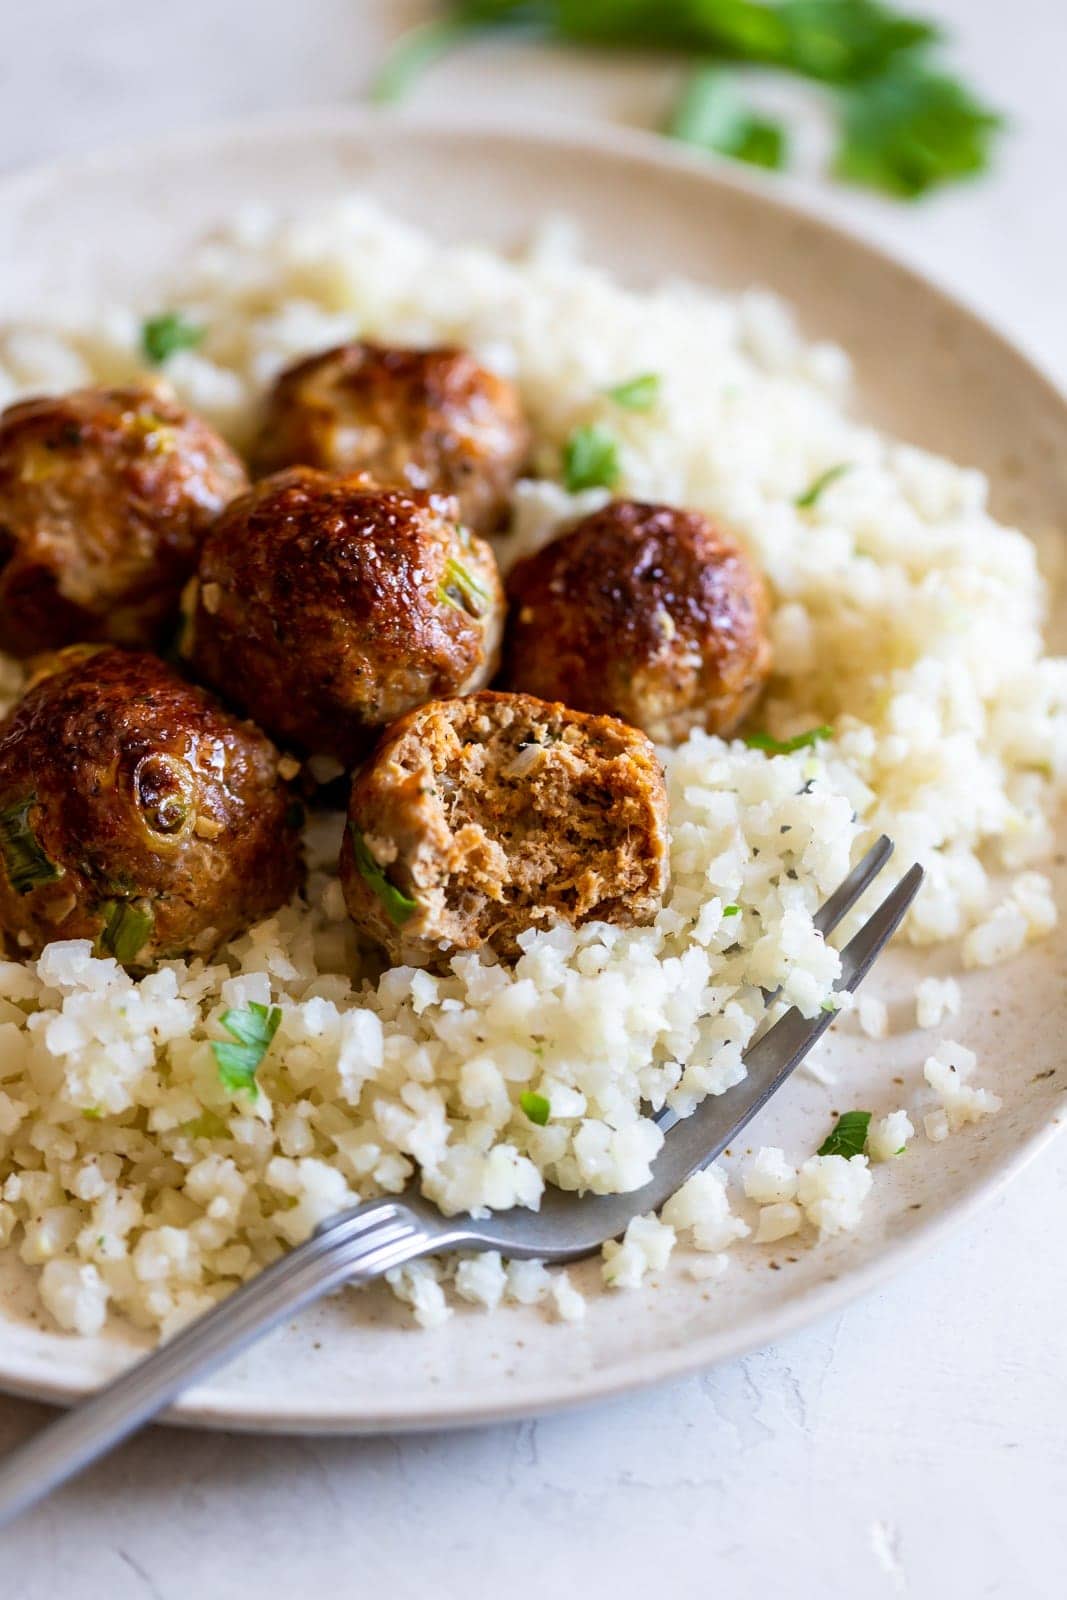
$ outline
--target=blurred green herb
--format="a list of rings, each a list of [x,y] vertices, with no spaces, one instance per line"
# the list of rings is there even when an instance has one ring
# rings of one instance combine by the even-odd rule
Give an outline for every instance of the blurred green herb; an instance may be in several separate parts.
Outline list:
[[[612,488],[616,482],[620,472],[616,442],[612,435],[602,428],[591,425],[580,427],[573,432],[564,448],[563,465],[565,487],[571,492],[597,487]]]
[[[692,76],[669,122],[667,131],[675,138],[690,144],[773,170],[781,169],[786,163],[788,148],[786,132],[781,124],[755,114],[746,105],[731,74],[718,68],[703,68]]]
[[[221,1024],[237,1042],[211,1041],[211,1047],[216,1059],[220,1080],[225,1088],[232,1092],[248,1090],[254,1098],[258,1092],[255,1078],[256,1072],[270,1045],[281,1021],[281,1009],[251,1002],[245,1010],[228,1009],[221,1017]]]
[[[655,405],[660,393],[661,379],[658,373],[650,372],[638,375],[606,390],[607,396],[616,404],[626,409],[637,411],[648,411]]]
[[[866,1111],[851,1111],[843,1114],[818,1150],[818,1156],[840,1155],[848,1159],[863,1153],[872,1113]]]
[[[407,91],[420,73],[447,51],[483,31],[523,27],[537,35],[571,44],[668,51],[698,58],[700,64],[669,121],[668,131],[691,144],[774,169],[786,164],[788,141],[783,127],[748,109],[721,71],[722,62],[780,70],[825,84],[833,95],[841,129],[832,168],[837,177],[907,199],[985,169],[1002,119],[977,100],[966,85],[928,64],[929,52],[943,39],[938,24],[874,0],[443,0],[441,16],[404,36],[388,58],[370,90],[377,100],[394,100]]]
[[[834,734],[833,728],[824,725],[806,731],[786,740],[778,740],[766,732],[758,731],[744,736],[744,743],[750,748],[758,749],[774,755],[790,754],[802,749],[815,746],[819,741],[831,739]]]
[[[816,477],[804,492],[795,498],[794,505],[799,509],[812,509],[825,491],[836,481],[851,469],[852,463],[842,462],[830,467]]]
[[[176,311],[167,311],[145,320],[142,326],[142,349],[147,359],[155,365],[163,364],[169,356],[179,350],[194,347],[204,339],[207,329],[190,321],[183,313]]]

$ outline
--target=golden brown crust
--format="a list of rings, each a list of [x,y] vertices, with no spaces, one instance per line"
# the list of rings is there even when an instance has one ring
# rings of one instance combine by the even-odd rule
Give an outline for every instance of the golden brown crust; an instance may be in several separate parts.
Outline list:
[[[383,485],[455,494],[463,521],[477,533],[493,533],[506,515],[511,490],[529,452],[530,438],[515,385],[483,368],[466,351],[451,348],[413,349],[386,347],[366,342],[348,344],[307,357],[282,372],[267,400],[264,421],[255,454],[258,471],[269,473],[299,463],[338,472],[369,471]]]
[[[103,647],[74,647],[40,664],[29,689],[0,728],[0,924],[18,954],[36,954],[53,939],[87,938],[135,968],[187,953],[206,955],[288,900],[301,883],[300,806],[278,772],[279,752],[258,729],[231,716],[208,693],[186,683],[154,656]]]
[[[436,696],[462,692],[486,682],[496,668],[504,605],[502,588],[491,549],[457,523],[455,503],[441,497],[375,488],[364,475],[341,477],[299,467],[263,480],[226,510],[203,543],[189,649],[198,674],[282,742],[309,754],[329,754],[348,767],[365,752],[380,729],[412,707]]]
[[[652,921],[661,903],[668,872],[667,803],[662,769],[649,739],[615,719],[585,715],[529,696],[486,692],[418,707],[390,729],[353,781],[340,869],[346,904],[360,929],[383,947],[394,961],[439,962],[455,952],[489,946],[505,957],[519,953],[518,937],[526,928],[604,920],[630,926]]]
[[[696,511],[619,500],[582,519],[539,552],[515,565],[508,579],[509,614],[503,679],[509,687],[592,711],[618,715],[660,742],[678,743],[696,726],[723,735],[733,730],[751,707],[770,671],[771,652],[767,634],[768,600],[763,580],[741,547]]]
[[[193,570],[203,532],[220,509],[248,485],[244,465],[210,426],[180,407],[163,389],[131,388],[77,390],[62,396],[35,398],[10,406],[0,417],[0,649],[22,656],[87,638],[140,646],[161,643],[176,619],[181,588]]]

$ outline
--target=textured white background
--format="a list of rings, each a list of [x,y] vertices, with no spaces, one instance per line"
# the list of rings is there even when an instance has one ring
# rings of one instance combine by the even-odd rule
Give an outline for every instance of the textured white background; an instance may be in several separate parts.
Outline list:
[[[310,1594],[468,1597],[554,1595],[761,1597],[1062,1597],[1067,1590],[1066,1151],[1062,1141],[976,1221],[882,1291],[786,1343],[702,1376],[585,1413],[469,1434],[374,1441],[266,1440],[158,1430],[139,1439],[0,1539],[0,1592],[6,1600],[164,1600]],[[116,0],[0,0],[0,167],[152,136],[200,123],[356,99],[388,39],[427,9],[413,0],[187,0],[179,8]],[[912,209],[810,183],[818,199],[937,275],[988,311],[1067,383],[1065,15],[1060,0],[916,0],[959,27],[956,57],[1014,121],[994,178]],[[422,108],[494,110],[520,124],[525,113],[597,116],[655,126],[678,80],[675,67],[489,44],[442,64],[413,97]],[[43,1408],[0,1399],[0,1449],[45,1420]],[[805,143],[817,151],[823,130],[809,117]]]

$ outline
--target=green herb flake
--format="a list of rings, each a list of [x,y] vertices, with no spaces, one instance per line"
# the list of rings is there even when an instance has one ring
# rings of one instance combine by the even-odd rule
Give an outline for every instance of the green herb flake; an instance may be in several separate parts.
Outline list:
[[[539,1126],[545,1126],[549,1120],[551,1108],[549,1100],[545,1097],[535,1092],[529,1091],[523,1091],[519,1098],[521,1108],[529,1120]]]
[[[834,738],[834,730],[831,726],[821,725],[784,741],[776,739],[766,732],[758,731],[744,736],[744,742],[749,748],[758,749],[774,755],[792,754],[802,749],[815,746],[818,742]]]
[[[41,847],[29,822],[29,812],[37,802],[36,794],[30,794],[27,798],[12,805],[0,813],[0,850],[11,886],[17,894],[24,895],[44,884],[56,881],[64,875],[64,870],[50,859]]]
[[[747,107],[730,75],[716,68],[702,68],[692,76],[669,122],[667,132],[676,139],[695,146],[772,170],[778,170],[785,166],[788,154],[787,136],[781,124],[759,115]]]
[[[901,199],[916,199],[934,187],[981,173],[989,166],[992,142],[1004,123],[999,115],[977,101],[966,87],[949,76],[931,70],[910,57],[894,65],[886,73],[849,91],[845,98],[840,139],[834,161],[834,173],[841,179],[880,190]]]
[[[739,905],[735,904],[731,904],[724,907],[722,913],[722,918],[731,918],[740,914],[741,909]]]
[[[564,448],[563,467],[565,487],[571,492],[600,487],[611,488],[616,484],[620,471],[616,441],[608,431],[596,425],[578,427],[571,435]]]
[[[153,365],[162,365],[174,352],[197,346],[206,335],[206,328],[194,323],[179,311],[165,311],[145,320],[142,326],[141,341],[144,355]]]
[[[178,1131],[185,1137],[214,1139],[225,1136],[229,1133],[228,1125],[222,1117],[209,1109],[205,1109],[198,1117],[181,1124]]]
[[[617,405],[625,409],[641,412],[648,411],[653,408],[659,398],[661,386],[661,377],[657,372],[640,374],[605,391],[608,397]]]
[[[835,482],[851,470],[853,464],[849,462],[841,462],[830,467],[817,476],[802,493],[795,498],[794,504],[797,509],[808,510],[815,506],[825,491]]]
[[[872,1116],[869,1111],[851,1111],[843,1114],[817,1152],[819,1156],[840,1155],[848,1159],[863,1153]]]
[[[227,1010],[221,1017],[221,1024],[237,1042],[211,1041],[221,1083],[229,1092],[248,1091],[255,1097],[258,1091],[255,1079],[256,1072],[270,1045],[281,1021],[281,1009],[251,1002],[246,1010]]]
[[[115,958],[123,966],[133,963],[154,929],[154,916],[151,909],[128,901],[112,901],[103,908],[107,914],[106,921],[97,941],[100,951]]]
[[[398,926],[403,926],[419,908],[419,901],[409,897],[389,882],[383,869],[373,856],[362,834],[352,822],[348,824],[357,868],[364,880],[381,901],[391,921]]]
[[[489,608],[490,600],[489,594],[467,569],[452,557],[445,562],[443,578],[438,587],[438,597],[444,603],[466,612],[474,618],[481,618]]]

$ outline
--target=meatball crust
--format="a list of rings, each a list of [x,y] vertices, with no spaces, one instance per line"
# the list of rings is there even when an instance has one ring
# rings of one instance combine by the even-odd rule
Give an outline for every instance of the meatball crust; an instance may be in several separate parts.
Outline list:
[[[480,687],[496,671],[504,609],[503,590],[491,548],[458,523],[455,502],[446,497],[377,488],[363,475],[335,476],[302,467],[265,479],[223,513],[203,544],[187,646],[199,675],[277,738],[307,754],[332,756],[346,768],[365,753],[380,728],[427,699]]]
[[[618,500],[587,516],[535,554],[517,563],[508,577],[509,615],[504,675],[507,686],[590,711],[615,714],[663,744],[681,742],[695,727],[726,735],[738,725],[756,699],[770,671],[771,651],[767,635],[768,599],[762,578],[742,548],[698,512]]]
[[[207,693],[186,683],[154,655],[84,645],[47,657],[23,698],[0,727],[0,924],[14,952],[33,956],[54,939],[91,939],[97,951],[139,971],[160,959],[212,953],[219,945],[288,901],[302,880],[300,837],[301,808],[279,775],[279,752],[257,728],[230,715]]]
[[[408,349],[353,342],[304,359],[282,372],[269,397],[256,455],[257,469],[266,473],[300,463],[338,472],[367,470],[383,485],[455,494],[463,521],[477,533],[492,534],[505,517],[512,488],[529,452],[530,438],[515,385],[481,367],[466,351],[450,348]]]
[[[649,739],[615,719],[587,715],[528,696],[485,692],[464,698],[433,702],[414,710],[389,730],[353,781],[340,863],[341,882],[349,912],[362,932],[382,946],[394,962],[439,963],[456,952],[489,946],[505,957],[519,954],[518,936],[526,929],[603,920],[629,926],[651,922],[660,907],[668,876],[667,800],[662,769]]]
[[[164,388],[81,389],[62,396],[30,399],[10,406],[0,416],[0,648],[21,657],[81,640],[105,640],[130,646],[160,644],[177,617],[181,589],[195,567],[200,542],[209,523],[229,500],[248,486],[247,474],[239,458],[208,424],[181,408]]]

